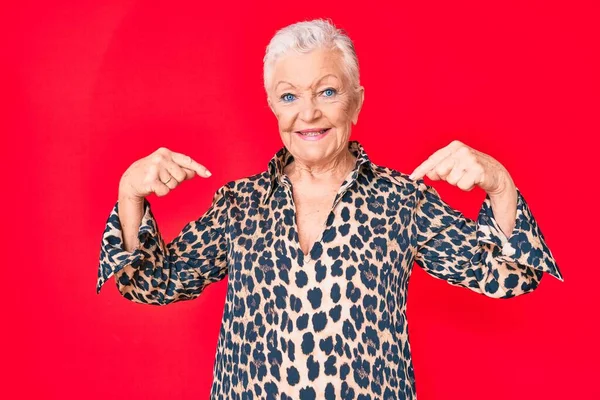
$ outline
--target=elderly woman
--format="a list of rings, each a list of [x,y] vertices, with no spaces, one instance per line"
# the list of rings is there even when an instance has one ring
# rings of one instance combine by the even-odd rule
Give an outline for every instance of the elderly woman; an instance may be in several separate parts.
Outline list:
[[[416,399],[416,391],[406,319],[406,291],[414,262],[433,276],[493,298],[509,298],[534,291],[545,271],[562,281],[562,276],[527,203],[504,167],[492,157],[455,141],[435,152],[410,175],[373,163],[359,142],[350,140],[352,126],[356,124],[364,99],[364,89],[359,83],[359,68],[352,41],[328,21],[316,20],[293,24],[278,31],[269,44],[264,59],[264,81],[269,106],[276,117],[283,146],[273,157],[263,173],[228,182],[216,191],[211,206],[199,219],[189,222],[175,239],[165,245],[147,199],[152,192],[161,197],[194,175],[211,176],[206,168],[183,154],[163,148],[132,164],[121,178],[118,200],[108,218],[101,249],[97,291],[114,273],[119,291],[130,301],[162,305],[198,297],[207,286],[228,276],[228,287],[214,370],[211,398],[286,399]],[[452,208],[422,179],[425,175],[434,180],[443,180],[466,191],[478,186],[487,192],[476,222]]]

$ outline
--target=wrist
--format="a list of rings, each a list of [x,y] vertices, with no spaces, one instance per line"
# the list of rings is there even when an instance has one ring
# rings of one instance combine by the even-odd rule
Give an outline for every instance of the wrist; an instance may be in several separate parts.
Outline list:
[[[139,197],[126,194],[122,194],[120,193],[118,197],[118,199],[119,203],[123,204],[124,203],[135,205],[143,205],[144,201],[144,197]]]
[[[118,198],[119,202],[126,202],[132,204],[143,204],[144,200],[144,197],[137,196],[133,194],[124,187],[120,185],[119,188],[118,194]]]
[[[132,201],[137,202],[143,201],[143,197],[138,196],[133,193],[131,186],[123,176],[119,181],[118,192],[118,198],[124,200],[128,200]]]
[[[509,173],[505,173],[507,174],[503,174],[501,179],[496,190],[487,192],[491,199],[495,199],[504,198],[513,195],[516,191],[516,187]]]

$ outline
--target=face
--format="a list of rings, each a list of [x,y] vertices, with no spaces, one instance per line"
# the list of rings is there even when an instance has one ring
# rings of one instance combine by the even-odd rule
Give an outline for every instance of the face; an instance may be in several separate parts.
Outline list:
[[[268,92],[268,104],[277,118],[281,138],[285,146],[295,158],[309,165],[313,165],[329,161],[346,151],[351,132],[352,125],[356,124],[364,98],[364,88],[361,86],[358,92],[354,92],[342,68],[342,57],[340,52],[323,49],[318,49],[306,54],[289,53],[279,58],[273,67],[272,82]],[[308,134],[305,130],[319,130]]]

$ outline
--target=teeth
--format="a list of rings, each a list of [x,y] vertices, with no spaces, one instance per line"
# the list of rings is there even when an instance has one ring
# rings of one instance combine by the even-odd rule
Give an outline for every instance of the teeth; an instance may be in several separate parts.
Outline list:
[[[301,135],[312,137],[317,136],[324,133],[326,131],[325,129],[317,132],[312,132],[304,133]]]

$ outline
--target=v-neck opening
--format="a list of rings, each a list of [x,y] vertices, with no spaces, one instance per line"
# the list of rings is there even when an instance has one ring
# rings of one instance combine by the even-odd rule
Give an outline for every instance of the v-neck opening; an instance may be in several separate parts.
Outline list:
[[[349,141],[348,148],[356,158],[354,166],[347,175],[338,189],[333,201],[329,207],[329,211],[315,242],[310,245],[308,249],[308,253],[304,253],[301,246],[298,221],[297,216],[297,208],[294,199],[293,185],[289,177],[283,172],[285,167],[294,161],[293,155],[284,147],[278,152],[270,164],[271,179],[279,178],[279,184],[285,180],[289,185],[291,209],[293,213],[293,226],[295,234],[294,245],[295,249],[302,258],[303,262],[306,260],[314,261],[312,255],[317,245],[322,243],[325,233],[328,229],[328,222],[335,211],[335,209],[344,194],[357,179],[361,168],[364,164],[370,162],[358,141]],[[276,184],[272,181],[271,185]]]
[[[295,236],[295,245],[298,251],[302,256],[303,260],[307,260],[314,261],[312,255],[316,245],[321,243],[328,228],[328,223],[341,197],[350,186],[353,181],[352,177],[358,170],[356,164],[355,166],[348,174],[338,189],[334,198],[329,208],[329,211],[324,223],[321,228],[316,240],[309,246],[307,255],[303,250],[300,243],[299,228],[297,217],[297,208],[294,199],[293,185],[287,176],[287,180],[290,186],[291,201],[290,202],[293,213],[293,217]],[[359,162],[358,157],[356,162]]]
[[[293,199],[293,192],[291,188],[290,189],[292,192],[292,198],[291,202],[293,210],[294,222],[295,239],[295,243],[298,252],[302,254],[303,260],[307,260],[314,261],[312,257],[313,250],[314,250],[316,245],[321,242],[328,227],[328,222],[331,216],[334,211],[334,207],[335,199],[330,208],[324,223],[321,228],[316,240],[312,244],[308,246],[308,252],[307,254],[303,251],[300,243],[299,232],[299,227],[297,217],[297,211],[295,203]]]

